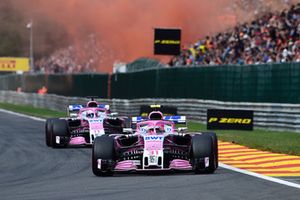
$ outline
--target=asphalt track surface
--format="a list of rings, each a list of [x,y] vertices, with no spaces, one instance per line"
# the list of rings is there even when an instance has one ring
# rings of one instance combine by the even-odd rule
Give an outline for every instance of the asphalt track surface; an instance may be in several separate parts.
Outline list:
[[[146,174],[118,174],[112,177],[96,177],[92,174],[91,167],[91,149],[82,148],[70,149],[54,149],[46,147],[44,137],[44,122],[34,120],[5,113],[0,111],[0,200],[35,199],[41,200],[48,199],[70,199],[74,200],[79,199],[121,199],[125,200],[134,199],[141,199],[146,200],[150,199],[195,200],[201,199],[216,200],[239,200],[243,199],[260,200],[274,200],[278,199],[293,200],[300,200],[300,189],[295,188],[261,179],[221,168],[218,169],[215,174],[205,175],[195,175],[191,173],[154,174],[150,175]]]

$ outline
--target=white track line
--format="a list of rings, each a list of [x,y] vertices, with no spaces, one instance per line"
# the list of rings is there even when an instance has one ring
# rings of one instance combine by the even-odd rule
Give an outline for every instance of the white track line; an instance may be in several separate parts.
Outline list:
[[[292,187],[294,187],[300,189],[300,184],[293,183],[291,182],[276,178],[267,176],[260,174],[252,172],[245,170],[244,170],[221,163],[219,163],[219,166],[223,168],[231,170],[237,172],[252,176],[262,179],[277,183]]]
[[[18,113],[11,111],[5,110],[0,108],[0,111],[5,113],[12,114],[18,116],[32,119],[37,121],[41,121],[45,122],[47,120],[40,118],[31,116],[23,114]]]
[[[255,177],[273,182],[300,189],[300,184],[298,184],[290,182],[276,178],[263,175],[245,170],[244,170],[237,168],[221,163],[219,163],[219,166],[223,168],[237,172]],[[18,113],[10,111],[4,110],[5,109],[0,109],[1,112],[12,114],[17,116],[24,117],[39,121],[47,121],[44,119],[40,118]]]

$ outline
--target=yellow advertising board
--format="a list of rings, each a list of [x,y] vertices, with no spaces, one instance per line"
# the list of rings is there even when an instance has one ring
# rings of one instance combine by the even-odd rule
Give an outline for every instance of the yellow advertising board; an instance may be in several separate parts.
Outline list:
[[[30,67],[29,66],[29,59],[27,58],[8,57],[0,57],[0,71],[29,71]]]

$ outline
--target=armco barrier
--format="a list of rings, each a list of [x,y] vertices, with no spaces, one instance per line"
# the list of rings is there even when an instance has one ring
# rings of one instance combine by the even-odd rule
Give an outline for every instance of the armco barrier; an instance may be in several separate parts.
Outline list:
[[[38,74],[8,75],[0,77],[0,90],[10,90],[15,91],[20,86],[24,92],[35,92],[44,85],[48,88],[48,94],[55,94],[67,96],[99,96],[103,98],[132,99],[148,98],[187,99],[193,99],[214,100],[224,102],[240,102],[291,103],[296,104],[300,103],[300,63],[280,63],[278,64],[250,65],[240,66],[205,66],[160,68],[149,70],[129,73],[101,74]]]
[[[274,130],[286,130],[300,132],[300,104],[287,104],[265,103],[248,103],[226,102],[208,100],[188,99],[153,99],[147,98],[145,99],[134,99],[130,100],[124,99],[100,99],[101,103],[110,104],[112,112],[117,112],[121,115],[131,116],[135,116],[139,114],[140,105],[157,104],[173,106],[176,105],[178,108],[178,114],[187,116],[188,120],[206,123],[206,115],[207,109],[233,109],[254,110],[254,128],[262,128]],[[24,104],[31,105],[35,107],[45,108],[62,111],[66,109],[67,105],[72,104],[84,103],[88,100],[86,98],[70,97],[61,96],[48,94],[44,95],[40,95],[35,93],[19,93],[12,91],[6,91],[0,90],[0,102],[7,102],[17,104]]]

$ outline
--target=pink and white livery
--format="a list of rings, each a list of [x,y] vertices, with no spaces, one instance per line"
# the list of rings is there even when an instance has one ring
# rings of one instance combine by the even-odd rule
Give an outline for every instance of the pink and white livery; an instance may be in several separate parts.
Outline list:
[[[114,172],[123,171],[155,171],[159,170],[163,171],[168,170],[192,170],[198,173],[212,173],[218,168],[218,159],[217,138],[215,133],[184,133],[185,128],[176,128],[174,123],[186,123],[185,116],[164,116],[160,111],[152,111],[146,120],[141,117],[132,117],[132,123],[136,123],[136,127],[135,131],[127,129],[130,133],[126,135],[121,135],[113,136],[104,135],[96,138],[93,145],[92,160],[92,167],[93,173],[97,176],[102,176],[113,175]]]
[[[94,141],[96,137],[107,134],[122,134],[123,130],[125,126],[125,118],[115,117],[116,114],[110,113],[109,105],[100,104],[93,99],[85,105],[68,105],[68,113],[69,117],[65,118],[55,118],[47,119],[45,128],[46,136],[46,142],[47,146],[57,147],[78,146],[91,146]]]

